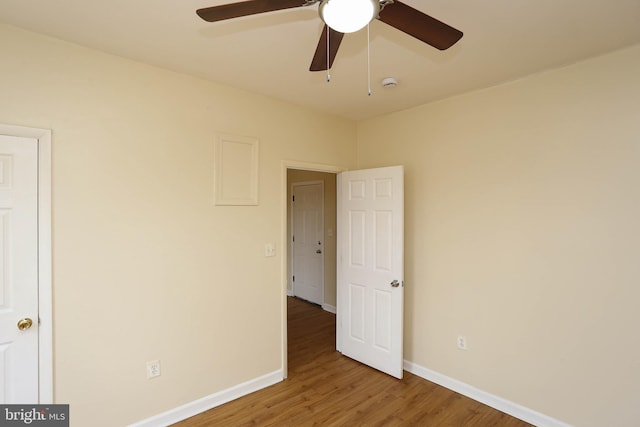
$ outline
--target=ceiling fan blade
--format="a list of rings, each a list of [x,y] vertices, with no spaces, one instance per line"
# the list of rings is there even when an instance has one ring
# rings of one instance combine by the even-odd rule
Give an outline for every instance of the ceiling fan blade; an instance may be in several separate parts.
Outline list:
[[[386,5],[380,13],[378,19],[440,50],[446,50],[454,44],[463,36],[462,32],[397,0],[394,0],[394,2]]]
[[[213,22],[240,17],[245,16],[304,6],[308,5],[313,3],[308,3],[303,0],[251,0],[242,2],[222,5],[199,9],[196,12],[202,19],[209,22]]]
[[[326,70],[332,66],[341,42],[345,34],[332,29],[325,25],[319,41],[310,67],[310,71],[321,71]],[[327,68],[327,31],[329,31],[329,63]]]

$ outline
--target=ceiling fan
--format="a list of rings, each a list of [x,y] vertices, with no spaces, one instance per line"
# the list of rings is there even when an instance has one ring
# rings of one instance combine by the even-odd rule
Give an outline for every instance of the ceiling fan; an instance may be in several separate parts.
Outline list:
[[[440,50],[448,49],[462,37],[462,32],[397,0],[250,0],[246,1],[198,9],[196,12],[204,21],[213,22],[251,15],[299,7],[304,7],[319,3],[319,14],[325,25],[310,67],[310,71],[322,71],[331,68],[345,33],[356,31],[364,27],[375,18]],[[345,17],[360,19],[354,26],[344,21]],[[349,6],[353,9],[341,9]]]

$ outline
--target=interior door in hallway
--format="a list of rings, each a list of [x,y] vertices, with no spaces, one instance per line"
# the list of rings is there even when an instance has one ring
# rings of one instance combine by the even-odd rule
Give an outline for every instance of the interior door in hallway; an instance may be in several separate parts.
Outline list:
[[[38,143],[36,139],[7,136],[0,135],[0,403],[39,403],[38,343],[38,195]]]
[[[293,183],[292,188],[292,212],[291,216],[292,226],[292,279],[294,295],[301,298],[317,304],[323,304],[324,272],[324,249],[323,245],[324,231],[323,211],[324,207],[324,190],[322,182],[307,182],[305,183]]]
[[[403,338],[404,258],[403,254],[404,212],[403,166],[390,167],[344,172],[338,175],[338,261],[337,304],[338,315],[336,329],[337,349],[345,355],[398,378],[403,377]]]

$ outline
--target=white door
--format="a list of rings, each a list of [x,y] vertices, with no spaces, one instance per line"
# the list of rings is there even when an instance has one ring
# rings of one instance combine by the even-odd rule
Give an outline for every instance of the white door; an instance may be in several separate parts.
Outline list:
[[[324,283],[323,273],[324,265],[324,222],[323,218],[324,200],[323,182],[314,182],[312,183],[293,183],[292,188],[292,278],[294,295],[301,298],[317,304],[322,304]]]
[[[38,144],[36,139],[0,136],[0,403],[7,404],[39,403],[38,389],[38,226]]]
[[[403,377],[403,239],[404,213],[403,166],[391,167],[345,172],[338,175],[338,298],[337,347],[343,354],[398,378]]]

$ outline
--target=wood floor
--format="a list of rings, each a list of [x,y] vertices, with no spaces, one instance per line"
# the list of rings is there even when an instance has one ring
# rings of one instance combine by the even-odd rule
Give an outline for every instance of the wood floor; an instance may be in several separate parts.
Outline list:
[[[215,408],[174,425],[180,427],[223,426],[436,426],[493,426],[520,427],[528,424],[407,372],[402,380],[398,380],[352,360],[335,351],[335,316],[312,304],[293,298],[288,298],[289,378],[280,383]]]

